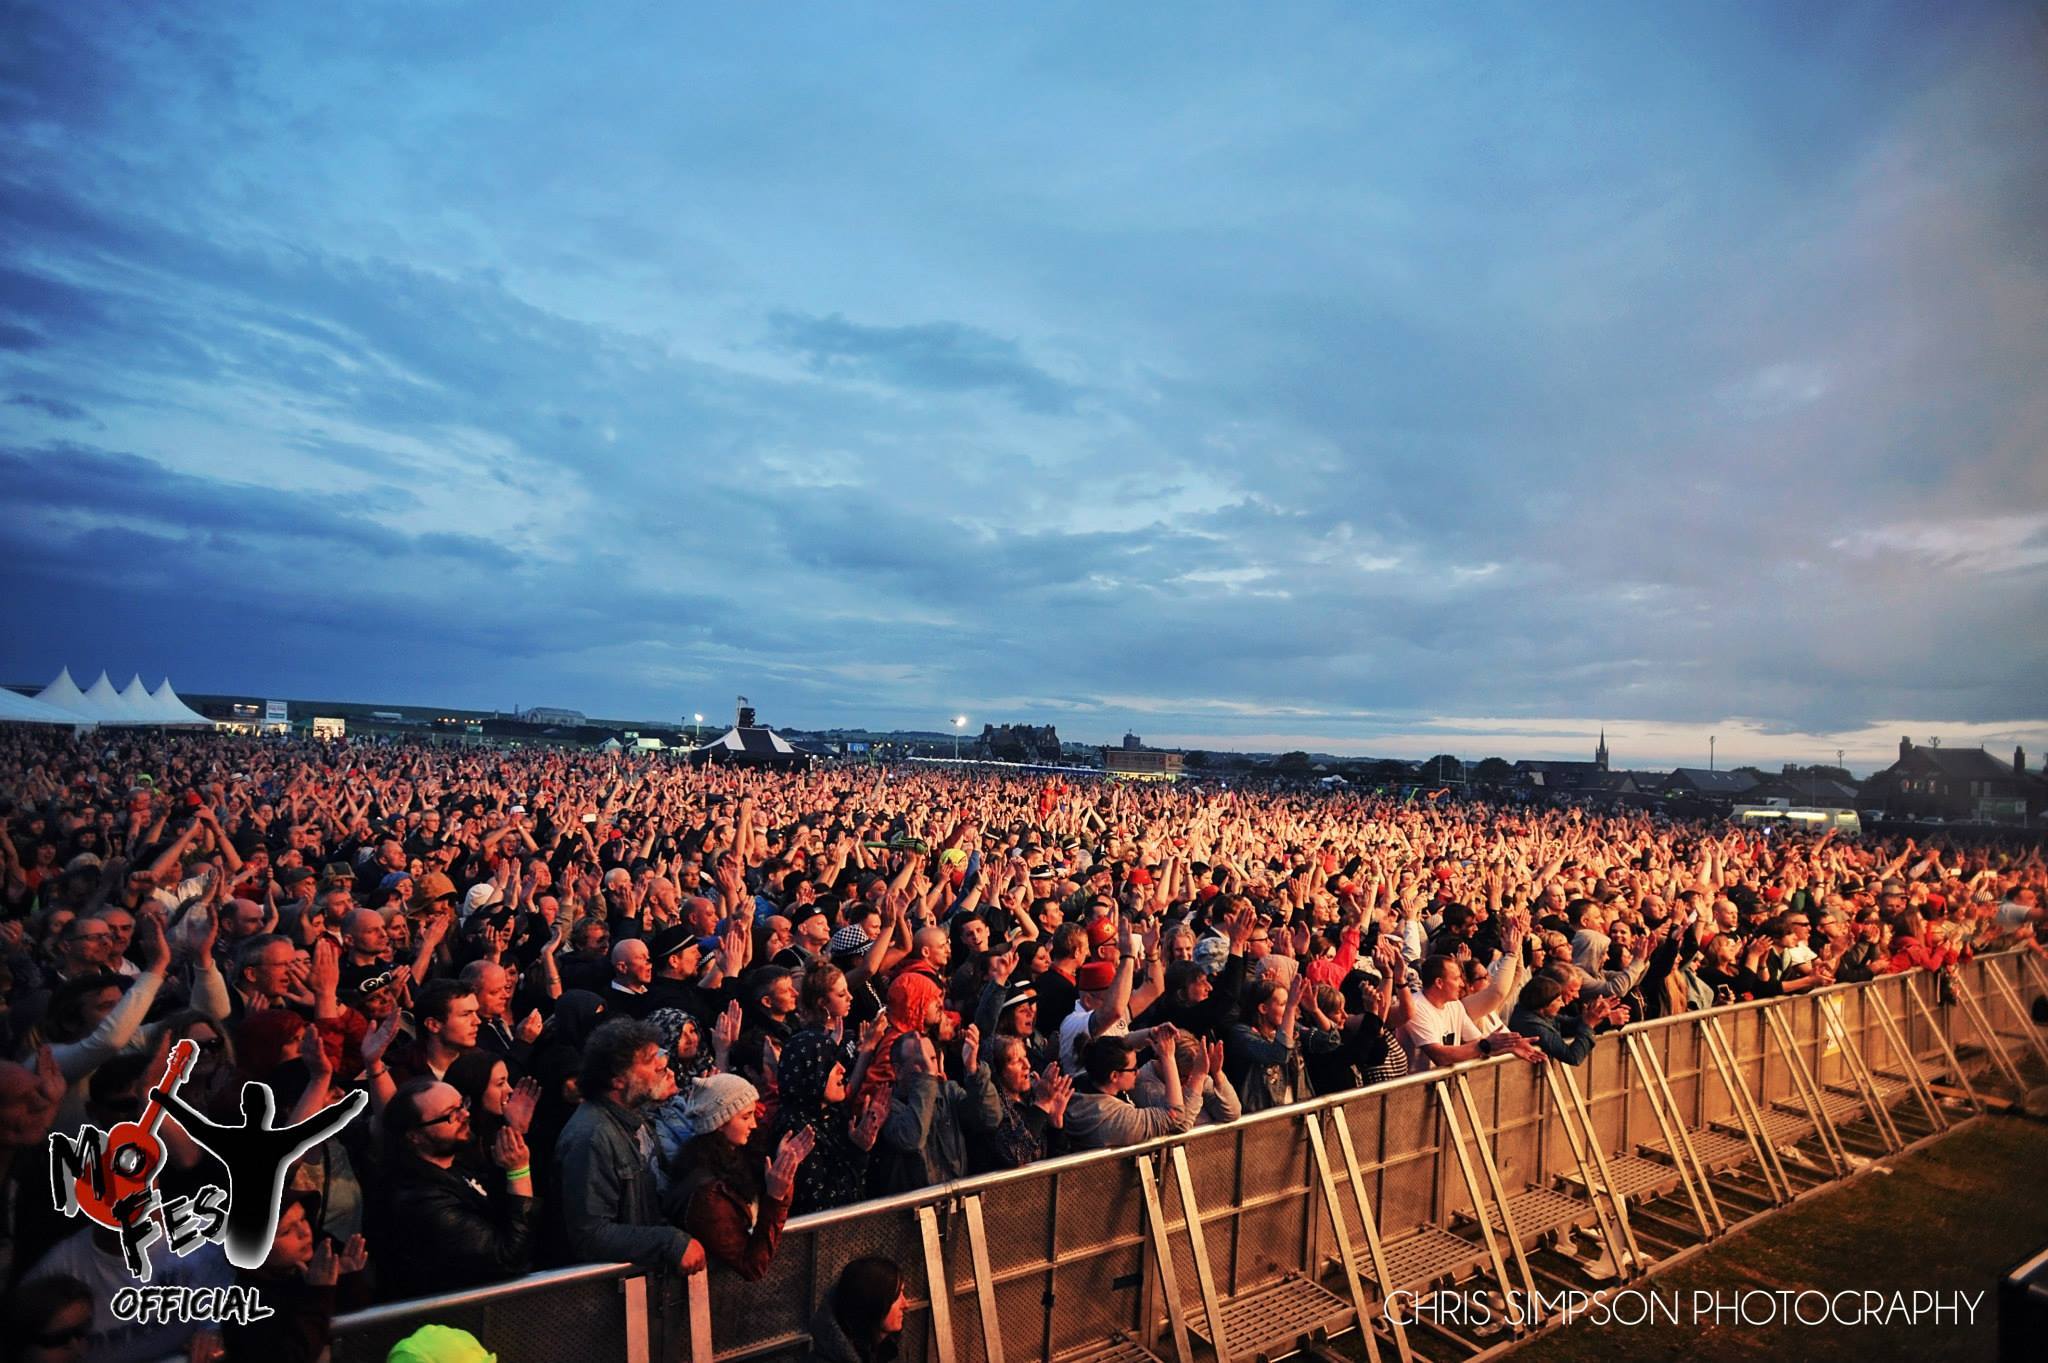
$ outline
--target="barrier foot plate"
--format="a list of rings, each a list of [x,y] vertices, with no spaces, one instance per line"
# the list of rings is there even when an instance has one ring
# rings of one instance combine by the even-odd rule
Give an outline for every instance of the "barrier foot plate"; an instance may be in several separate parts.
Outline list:
[[[1229,1355],[1234,1358],[1248,1358],[1273,1353],[1278,1345],[1283,1353],[1318,1333],[1329,1334],[1351,1327],[1355,1314],[1350,1303],[1305,1278],[1291,1276],[1267,1286],[1243,1293],[1225,1302],[1222,1313]],[[1191,1322],[1192,1332],[1214,1346],[1208,1335],[1206,1318]]]
[[[1084,1346],[1056,1356],[1053,1363],[1164,1363],[1159,1357],[1130,1336],[1118,1331],[1105,1341]]]

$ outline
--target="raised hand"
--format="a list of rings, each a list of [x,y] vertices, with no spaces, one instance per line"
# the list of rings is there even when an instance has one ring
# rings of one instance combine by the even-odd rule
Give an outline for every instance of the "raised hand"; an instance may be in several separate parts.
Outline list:
[[[144,973],[161,975],[169,964],[171,953],[165,934],[161,909],[154,912],[145,912],[137,929],[137,936],[141,938],[142,966]]]
[[[506,1128],[516,1131],[523,1136],[530,1127],[541,1093],[541,1088],[537,1080],[530,1075],[521,1079],[507,1099],[504,1117]]]
[[[509,1120],[499,1130],[493,1140],[492,1157],[500,1169],[508,1171],[530,1167],[529,1151],[523,1129],[515,1129],[507,1115]]]
[[[217,942],[220,923],[218,908],[212,904],[205,904],[197,909],[202,927],[193,944],[194,959],[203,964],[210,959]]]
[[[317,998],[331,997],[338,988],[340,972],[340,947],[324,935],[315,941],[312,948],[308,980],[309,991]]]
[[[395,1009],[366,1034],[360,1046],[360,1052],[366,1068],[376,1065],[397,1035],[399,1024],[399,1009]]]
[[[316,1247],[304,1272],[305,1281],[311,1286],[322,1287],[334,1287],[339,1280],[339,1263],[331,1240],[322,1238]]]
[[[851,1132],[851,1137],[855,1145],[862,1150],[872,1150],[886,1121],[890,1106],[889,1095],[883,1090],[879,1088],[871,1091]]]
[[[1063,1124],[1064,1115],[1075,1090],[1074,1080],[1060,1071],[1058,1064],[1049,1067],[1050,1079],[1049,1104],[1042,1104],[1049,1117],[1052,1126],[1058,1127]]]
[[[330,1079],[333,1073],[333,1066],[317,1027],[309,1024],[303,1028],[298,1052],[309,1073],[316,1081]]]
[[[962,1047],[961,1056],[963,1070],[970,1074],[976,1070],[979,1056],[980,1035],[977,1025],[969,1024],[961,1034]]]
[[[516,1031],[516,1037],[520,1042],[530,1044],[537,1040],[544,1026],[544,1022],[538,1009],[534,1008],[521,1021]]]
[[[795,1174],[815,1145],[816,1137],[814,1129],[807,1126],[784,1136],[769,1164],[764,1181],[767,1199],[776,1202],[788,1202],[793,1197]]]
[[[369,1256],[367,1242],[360,1233],[350,1237],[343,1249],[339,1261],[339,1270],[341,1274],[346,1275],[362,1271],[367,1265]]]
[[[730,1003],[714,1024],[712,1034],[715,1058],[721,1070],[725,1067],[727,1054],[738,1038],[742,1029],[742,1012],[740,1004],[736,1000]]]

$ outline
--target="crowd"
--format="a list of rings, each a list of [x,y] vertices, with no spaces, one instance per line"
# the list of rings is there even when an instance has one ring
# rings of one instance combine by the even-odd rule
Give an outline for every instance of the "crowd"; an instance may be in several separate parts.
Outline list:
[[[1945,963],[2042,934],[2048,873],[2039,848],[1934,846],[1669,822],[1648,815],[1310,791],[1077,784],[927,768],[829,767],[772,775],[612,755],[124,734],[63,738],[0,735],[0,1087],[0,1277],[8,1286],[6,1353],[26,1359],[317,1358],[335,1310],[502,1281],[550,1264],[615,1260],[760,1278],[790,1216],[1082,1150],[1119,1146],[1480,1056],[1581,1064],[1604,1032],[1638,1019]],[[156,1260],[157,1283],[258,1286],[281,1310],[222,1331],[114,1320],[108,1298],[132,1279],[116,1236],[51,1208],[45,1136],[136,1119],[177,1041],[197,1051],[165,1124],[164,1197],[226,1181],[197,1132],[250,1121],[252,1084],[281,1127],[361,1092],[368,1109],[293,1162],[263,1267],[235,1269],[216,1246]],[[902,1275],[885,1260],[858,1260],[817,1306],[813,1348],[834,1361],[887,1358],[902,1316]]]

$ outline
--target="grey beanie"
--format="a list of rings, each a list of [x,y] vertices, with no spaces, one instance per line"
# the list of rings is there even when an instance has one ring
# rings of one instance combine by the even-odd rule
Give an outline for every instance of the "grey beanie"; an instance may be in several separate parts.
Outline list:
[[[685,1098],[684,1111],[692,1133],[702,1135],[717,1130],[733,1118],[759,1104],[759,1092],[752,1083],[736,1075],[718,1073],[699,1078]]]

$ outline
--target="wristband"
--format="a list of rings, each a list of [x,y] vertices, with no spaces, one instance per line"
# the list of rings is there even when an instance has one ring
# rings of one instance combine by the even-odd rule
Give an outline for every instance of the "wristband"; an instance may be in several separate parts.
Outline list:
[[[1489,1037],[1481,1037],[1477,1043],[1481,1057],[1490,1057],[1492,1049]]]
[[[531,1168],[530,1164],[511,1170],[504,1171],[508,1182],[515,1182],[530,1176]]]

